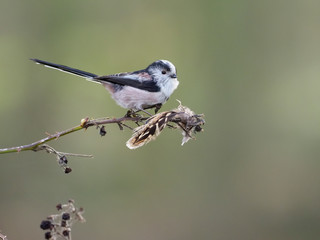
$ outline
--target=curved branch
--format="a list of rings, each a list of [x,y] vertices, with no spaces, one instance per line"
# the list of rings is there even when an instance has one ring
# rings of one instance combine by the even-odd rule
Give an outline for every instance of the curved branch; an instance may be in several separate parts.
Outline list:
[[[192,110],[185,106],[182,106],[179,100],[180,105],[175,109],[169,111],[161,112],[147,118],[136,115],[129,111],[124,117],[118,118],[109,118],[88,120],[89,118],[82,119],[80,124],[74,127],[54,134],[30,144],[14,147],[0,149],[0,154],[32,150],[33,151],[46,150],[50,153],[56,153],[57,157],[62,158],[62,163],[66,154],[54,150],[44,144],[65,135],[94,126],[98,127],[100,125],[117,123],[121,131],[125,127],[132,128],[122,122],[130,121],[137,123],[144,123],[143,125],[136,128],[135,127],[133,135],[127,142],[127,147],[131,149],[135,149],[144,145],[156,138],[165,127],[166,126],[172,127],[168,122],[174,123],[182,132],[183,137],[182,141],[182,145],[192,138],[193,140],[192,134],[203,130],[201,126],[205,123],[203,114],[195,114]],[[100,135],[103,136],[106,134],[104,127],[100,127]]]
[[[140,122],[145,119],[138,117],[129,117],[125,116],[125,117],[109,119],[110,118],[104,119],[96,119],[90,120],[87,118],[81,120],[81,124],[66,130],[59,132],[58,132],[47,137],[37,141],[30,144],[19,146],[7,148],[0,149],[0,154],[18,152],[31,150],[36,151],[38,147],[39,146],[43,144],[58,138],[65,135],[78,131],[82,129],[86,129],[93,126],[97,126],[105,124],[111,124],[116,123],[122,125],[122,122],[128,121],[139,122]]]

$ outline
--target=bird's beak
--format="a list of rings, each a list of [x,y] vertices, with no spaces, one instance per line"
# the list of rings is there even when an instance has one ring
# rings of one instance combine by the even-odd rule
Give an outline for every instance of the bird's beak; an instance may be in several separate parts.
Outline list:
[[[172,78],[177,78],[176,74],[173,74],[169,76]]]

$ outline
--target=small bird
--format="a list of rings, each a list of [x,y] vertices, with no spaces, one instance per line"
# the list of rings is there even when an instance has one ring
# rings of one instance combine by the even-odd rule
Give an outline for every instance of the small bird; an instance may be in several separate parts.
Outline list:
[[[170,62],[166,60],[159,60],[152,63],[146,68],[138,71],[119,73],[110,75],[102,76],[66,66],[37,59],[30,59],[33,61],[44,66],[79,76],[85,78],[90,81],[102,84],[110,93],[112,97],[116,102],[120,106],[127,109],[137,111],[155,107],[157,112],[160,108],[169,98],[179,84],[175,66]]]

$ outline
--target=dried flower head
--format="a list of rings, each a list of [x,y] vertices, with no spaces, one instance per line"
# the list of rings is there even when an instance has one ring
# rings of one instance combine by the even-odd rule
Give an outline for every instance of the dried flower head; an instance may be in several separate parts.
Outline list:
[[[180,104],[177,109],[171,111],[167,111],[156,114],[148,119],[145,124],[134,129],[133,135],[126,143],[127,147],[131,149],[135,149],[140,147],[155,139],[167,125],[170,122],[174,123],[182,132],[183,137],[182,141],[182,145],[188,141],[188,140],[193,139],[193,133],[203,131],[201,126],[205,123],[203,115],[197,115],[191,110],[188,107],[182,106],[180,100],[179,102]]]
[[[75,222],[86,222],[82,215],[84,211],[83,208],[76,208],[74,205],[74,200],[70,200],[65,204],[59,204],[55,206],[59,212],[58,214],[54,214],[47,217],[47,219],[42,221],[40,225],[40,229],[46,230],[45,239],[57,240],[58,239],[71,240],[71,228]]]

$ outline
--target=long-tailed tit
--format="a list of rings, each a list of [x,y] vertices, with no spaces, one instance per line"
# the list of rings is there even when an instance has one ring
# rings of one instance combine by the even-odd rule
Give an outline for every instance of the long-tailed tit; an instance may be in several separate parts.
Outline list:
[[[135,110],[143,110],[149,108],[156,107],[157,111],[163,103],[165,103],[177,87],[179,83],[177,79],[175,66],[170,62],[166,60],[159,60],[154,62],[144,69],[138,71],[121,73],[103,76],[99,76],[95,74],[58,64],[56,64],[37,59],[30,59],[37,63],[55,69],[76,75],[85,78],[90,81],[102,84],[110,93],[113,99],[123,108]]]

